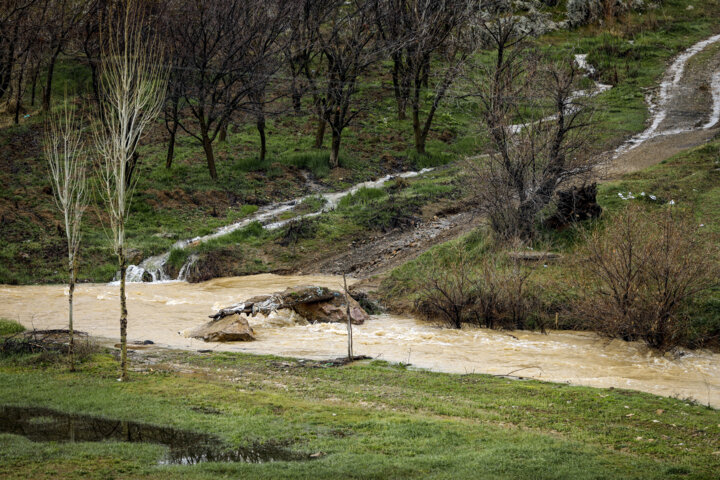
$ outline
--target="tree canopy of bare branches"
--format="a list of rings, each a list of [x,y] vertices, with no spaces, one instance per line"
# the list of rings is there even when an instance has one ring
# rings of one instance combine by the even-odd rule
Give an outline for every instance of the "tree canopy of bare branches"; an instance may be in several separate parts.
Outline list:
[[[415,145],[417,153],[425,153],[426,142],[436,111],[453,83],[460,75],[468,57],[476,48],[475,28],[479,7],[478,2],[467,0],[384,0],[379,2],[377,21],[380,33],[393,61],[392,77],[394,94],[396,99],[399,119],[405,119],[407,105],[411,105]],[[423,104],[426,98],[430,99],[426,108]],[[431,95],[424,95],[427,90],[431,91]],[[424,120],[422,111],[426,111]]]
[[[380,60],[387,51],[377,40],[377,33],[374,20],[374,2],[370,0],[355,0],[349,1],[325,0],[326,6],[323,15],[315,25],[317,40],[323,53],[325,75],[319,82],[319,87],[325,96],[320,100],[323,118],[331,128],[332,134],[330,160],[330,165],[333,169],[339,166],[339,155],[343,131],[356,117],[361,110],[353,102],[358,89],[358,82],[369,66]]]
[[[190,114],[188,119],[178,114],[175,120],[182,129],[200,142],[203,147],[211,177],[216,180],[217,172],[213,143],[235,114],[248,100],[250,92],[256,92],[259,80],[266,81],[265,70],[270,56],[277,53],[278,45],[276,41],[286,29],[290,11],[294,3],[277,0],[269,2],[238,0],[203,0],[177,9],[173,23],[171,42],[175,49],[174,57],[179,64],[175,66],[171,80],[171,91],[176,90]]]
[[[0,4],[0,99],[4,98],[8,91],[14,70],[19,59],[23,57],[32,46],[31,38],[29,34],[33,29],[34,25],[32,21],[32,10],[39,0],[3,0]]]
[[[496,52],[495,62],[476,89],[481,106],[483,121],[487,127],[493,151],[488,161],[477,169],[480,185],[478,192],[480,207],[488,216],[495,232],[505,239],[519,238],[526,240],[532,238],[538,214],[551,202],[558,187],[571,180],[588,174],[599,161],[587,151],[591,129],[592,109],[587,92],[580,91],[579,84],[582,74],[572,58],[567,58],[557,61],[543,61],[538,53],[521,54],[522,33],[518,32],[512,17],[501,17],[485,27]]]

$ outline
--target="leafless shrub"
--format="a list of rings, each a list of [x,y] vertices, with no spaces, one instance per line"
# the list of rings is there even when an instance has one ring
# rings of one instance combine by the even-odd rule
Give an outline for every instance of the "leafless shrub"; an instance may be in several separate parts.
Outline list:
[[[430,320],[439,320],[454,328],[461,328],[463,323],[481,325],[489,328],[510,329],[529,328],[538,316],[539,301],[531,280],[533,269],[515,260],[510,260],[496,253],[490,253],[477,263],[462,246],[453,247],[450,255],[451,259],[438,264],[429,272],[415,303],[416,312]]]
[[[457,260],[434,265],[425,282],[421,287],[418,298],[415,303],[415,311],[430,321],[439,319],[453,328],[459,328],[471,318],[471,313],[476,304],[475,291],[475,284],[469,256],[462,247],[453,247],[452,255]]]
[[[539,319],[540,303],[532,281],[533,268],[522,265],[516,260],[501,262],[496,258],[482,262],[481,274],[476,284],[476,323],[490,328],[507,329],[521,329],[528,328]],[[541,329],[544,324],[540,323]]]
[[[688,303],[697,295],[720,284],[720,266],[717,248],[709,246],[698,234],[698,227],[691,214],[672,207],[656,212],[649,212],[638,206],[632,206],[608,222],[605,228],[588,235],[583,254],[582,271],[586,295],[576,303],[577,313],[591,323],[589,327],[610,337],[628,340],[641,340],[651,347],[666,350],[683,343],[689,332]]]

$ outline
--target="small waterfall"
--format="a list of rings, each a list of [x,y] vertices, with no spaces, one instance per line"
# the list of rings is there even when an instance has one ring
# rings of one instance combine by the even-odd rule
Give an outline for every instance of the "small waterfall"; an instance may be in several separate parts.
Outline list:
[[[188,272],[190,267],[198,260],[198,255],[191,255],[186,262],[182,267],[179,272],[177,280],[182,281],[186,281]]]
[[[260,222],[266,230],[272,230],[281,228],[289,223],[300,219],[313,217],[336,208],[342,198],[355,193],[362,188],[379,188],[391,180],[398,178],[409,178],[418,176],[433,170],[432,168],[426,168],[419,171],[406,172],[395,175],[387,175],[377,180],[362,182],[345,191],[321,194],[325,201],[324,207],[319,211],[297,216],[286,220],[274,221],[280,214],[290,211],[307,199],[316,196],[315,194],[302,197],[285,202],[274,204],[260,208],[257,212],[242,220],[232,224],[218,228],[214,233],[176,242],[171,249],[184,249],[191,245],[196,245],[228,234],[245,227],[254,222]],[[176,279],[169,278],[164,268],[171,252],[166,252],[160,255],[147,258],[138,265],[132,265],[127,268],[126,282],[140,282],[150,280],[146,274],[150,276],[152,282],[185,281],[190,267],[198,260],[197,256],[191,255],[181,269]]]

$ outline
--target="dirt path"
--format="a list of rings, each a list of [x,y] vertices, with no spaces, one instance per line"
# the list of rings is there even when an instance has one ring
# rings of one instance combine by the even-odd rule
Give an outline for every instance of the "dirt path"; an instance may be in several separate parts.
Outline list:
[[[678,56],[668,69],[664,78],[655,93],[651,108],[651,116],[647,129],[629,140],[619,148],[608,155],[612,157],[603,173],[602,181],[614,180],[625,174],[637,171],[659,163],[681,151],[701,145],[711,140],[720,132],[720,123],[718,119],[720,104],[720,35],[706,40],[706,46],[701,42]]]
[[[435,245],[447,241],[470,231],[479,223],[480,219],[469,212],[463,212],[430,219],[410,230],[402,231],[397,230],[384,234],[377,234],[353,245],[350,250],[323,259],[307,268],[308,272],[334,274],[346,273],[358,279],[363,279],[386,272],[415,258]]]

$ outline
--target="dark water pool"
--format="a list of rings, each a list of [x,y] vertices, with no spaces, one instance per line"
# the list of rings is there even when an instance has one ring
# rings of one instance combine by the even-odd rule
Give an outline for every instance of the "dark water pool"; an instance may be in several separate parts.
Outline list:
[[[168,448],[167,456],[160,460],[160,464],[194,464],[204,462],[235,462],[258,463],[277,461],[290,461],[309,460],[308,455],[293,452],[281,446],[269,444],[259,444],[246,447],[231,447],[216,437],[189,431],[134,422],[81,415],[69,414],[46,408],[5,406],[0,406],[0,433],[9,433],[23,436],[34,442],[140,442],[164,445]]]

